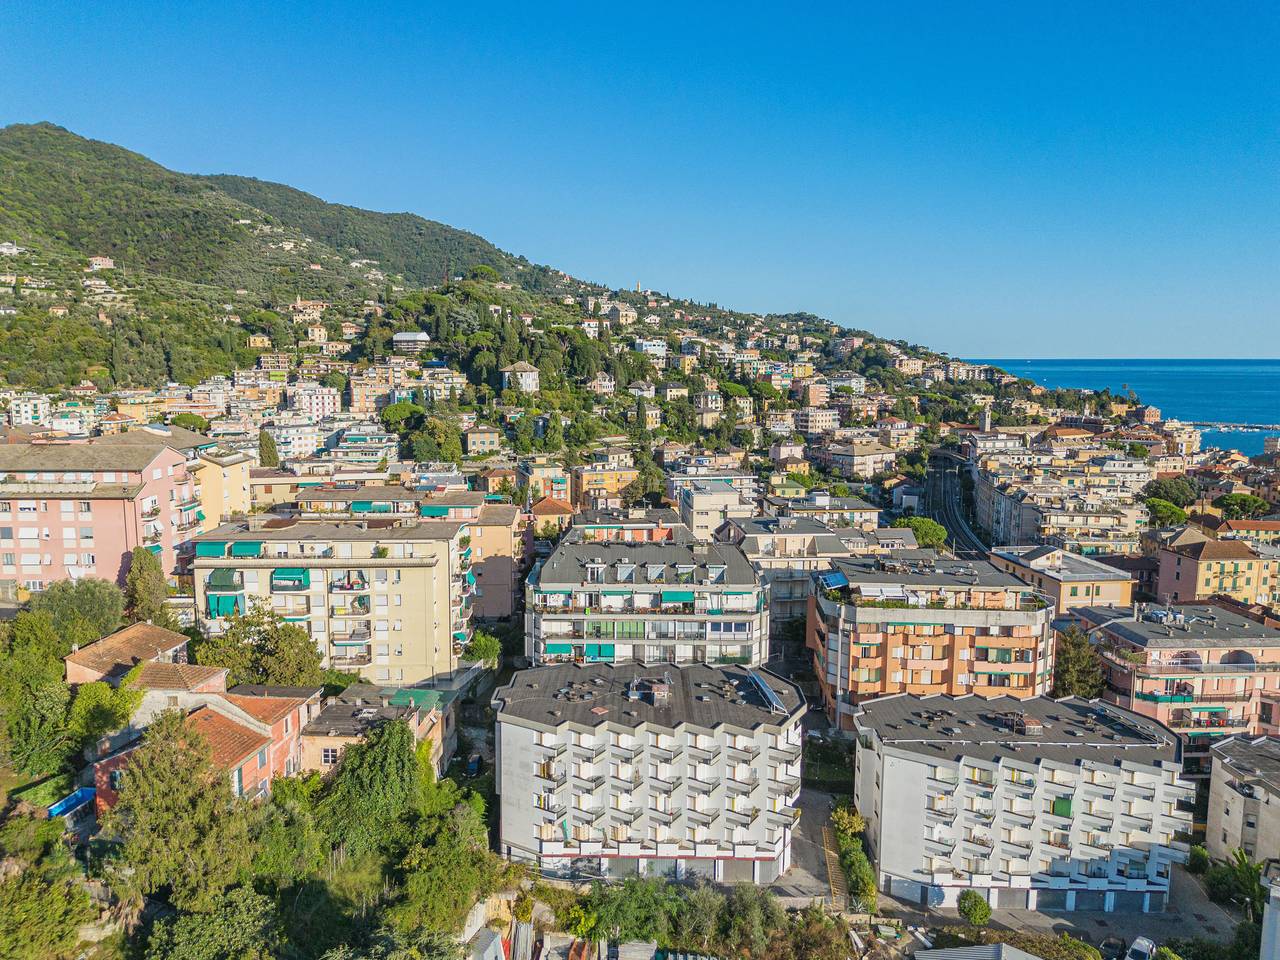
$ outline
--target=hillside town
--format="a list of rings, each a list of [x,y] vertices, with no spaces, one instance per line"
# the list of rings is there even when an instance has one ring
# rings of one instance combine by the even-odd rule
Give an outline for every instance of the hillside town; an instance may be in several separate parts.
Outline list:
[[[753,910],[818,909],[845,950],[936,927],[939,914],[1050,930],[1055,913],[1107,916],[1098,926],[1189,940],[1231,938],[1235,923],[1274,938],[1270,872],[1280,858],[1280,689],[1268,680],[1280,666],[1280,454],[1202,448],[1200,432],[1129,395],[1048,389],[998,370],[802,316],[754,316],[707,308],[648,290],[607,290],[558,274],[553,293],[532,296],[491,270],[474,270],[431,288],[344,302],[295,298],[223,311],[252,362],[189,382],[129,385],[98,374],[58,389],[0,389],[0,598],[6,614],[6,792],[30,817],[59,819],[76,855],[117,843],[133,859],[123,888],[94,875],[94,906],[78,919],[102,937],[161,897],[182,911],[236,883],[149,862],[135,833],[163,799],[148,795],[198,742],[212,783],[298,830],[299,806],[351,805],[331,829],[349,855],[372,854],[398,826],[370,803],[402,751],[422,766],[412,789],[468,791],[478,802],[461,834],[478,840],[446,911],[423,893],[411,902],[476,959],[520,955],[538,937],[575,958],[604,941],[655,940],[581,919],[656,881],[729,889]],[[126,279],[110,256],[91,256],[70,302],[27,261],[0,284],[46,313],[126,310]],[[1229,864],[1263,863],[1258,897],[1242,905]],[[220,850],[237,841],[215,810],[183,827],[217,831]],[[0,254],[14,262],[28,252],[7,242]]]

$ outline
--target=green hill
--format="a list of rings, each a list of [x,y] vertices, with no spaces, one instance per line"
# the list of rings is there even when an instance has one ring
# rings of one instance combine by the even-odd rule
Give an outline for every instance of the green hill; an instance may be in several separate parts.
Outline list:
[[[201,284],[265,291],[290,271],[305,270],[314,260],[358,283],[359,273],[345,265],[351,260],[376,260],[386,274],[401,274],[412,284],[439,283],[447,267],[461,271],[484,263],[505,276],[513,275],[520,262],[476,235],[410,214],[385,214],[329,203],[290,187],[238,176],[199,176],[173,172],[136,153],[111,144],[86,139],[54,125],[41,123],[0,128],[0,235],[66,255],[110,255],[126,269]]]
[[[383,272],[402,274],[410,282],[424,285],[441,282],[447,268],[455,273],[477,265],[488,265],[504,276],[512,276],[517,260],[477,235],[408,213],[380,213],[328,202],[286,185],[233,175],[216,175],[200,178],[224,193],[300,230],[345,255],[377,260]]]

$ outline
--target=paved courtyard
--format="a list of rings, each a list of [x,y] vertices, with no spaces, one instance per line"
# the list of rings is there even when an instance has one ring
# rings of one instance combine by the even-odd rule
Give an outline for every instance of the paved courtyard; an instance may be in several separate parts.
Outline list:
[[[1095,945],[1108,936],[1118,936],[1130,943],[1136,936],[1147,936],[1159,944],[1171,938],[1201,937],[1209,940],[1228,941],[1233,935],[1238,917],[1210,901],[1197,881],[1179,867],[1174,869],[1169,909],[1163,913],[1082,912],[1044,913],[1026,910],[998,909],[993,911],[991,927],[1051,934],[1066,933]],[[954,910],[925,909],[916,904],[905,904],[882,894],[880,900],[881,912],[918,926],[934,927],[960,923]]]

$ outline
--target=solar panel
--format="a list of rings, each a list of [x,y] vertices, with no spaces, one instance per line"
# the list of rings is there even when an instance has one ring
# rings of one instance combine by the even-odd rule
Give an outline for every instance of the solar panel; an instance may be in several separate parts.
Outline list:
[[[777,694],[763,678],[755,670],[748,670],[747,673],[750,680],[764,698],[771,712],[784,715],[789,712],[783,704]]]

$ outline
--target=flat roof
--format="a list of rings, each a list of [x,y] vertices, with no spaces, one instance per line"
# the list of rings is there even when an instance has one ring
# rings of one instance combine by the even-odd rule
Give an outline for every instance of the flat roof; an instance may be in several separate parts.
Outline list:
[[[962,560],[944,557],[937,552],[916,549],[899,555],[895,553],[879,557],[861,557],[833,559],[833,568],[845,574],[852,588],[862,583],[880,585],[895,584],[962,589],[977,587],[992,589],[1004,588],[1021,591],[1031,590],[1030,586],[1015,576],[1005,572],[987,560]]]
[[[1058,547],[1034,545],[1030,546],[1002,546],[992,550],[994,555],[1015,563],[1049,579],[1062,582],[1108,580],[1123,582],[1131,579],[1128,574],[1108,564]]]
[[[568,663],[543,666],[516,672],[509,683],[493,693],[498,721],[513,717],[551,727],[569,722],[592,728],[606,723],[634,728],[646,724],[672,729],[686,723],[711,730],[723,724],[745,729],[781,724],[805,711],[805,699],[796,684],[765,671],[738,666],[719,668],[704,664],[584,664]],[[632,700],[626,695],[633,682],[649,680],[669,684],[669,697],[656,703],[640,683],[641,696]],[[772,712],[764,695],[750,680],[751,671],[770,687],[787,712],[786,716]]]
[[[1255,737],[1232,736],[1212,745],[1211,750],[1215,757],[1223,761],[1235,775],[1247,781],[1260,782],[1273,794],[1280,794],[1280,737]]]
[[[1068,765],[1091,759],[1111,761],[1122,758],[1153,765],[1161,761],[1175,761],[1179,755],[1177,735],[1156,721],[1103,702],[1075,699],[995,697],[897,694],[868,700],[859,706],[854,719],[861,729],[873,729],[886,745],[937,760],[957,761],[964,757],[992,761],[1007,758],[1033,763],[1044,759]],[[1043,731],[1037,736],[1014,731],[1004,718],[1012,712],[1040,721]]]
[[[425,521],[410,518],[406,521],[388,518],[384,521],[369,520],[329,521],[300,520],[281,516],[278,525],[253,528],[246,522],[236,522],[225,524],[195,538],[197,542],[241,541],[286,542],[343,540],[359,541],[452,539],[460,529],[468,525],[466,521],[431,520]]]
[[[1280,629],[1270,627],[1218,606],[1206,604],[1180,604],[1166,607],[1152,604],[1138,604],[1136,616],[1134,607],[1093,607],[1073,608],[1071,612],[1095,627],[1104,627],[1106,631],[1136,646],[1144,648],[1174,648],[1228,646],[1280,646]]]

